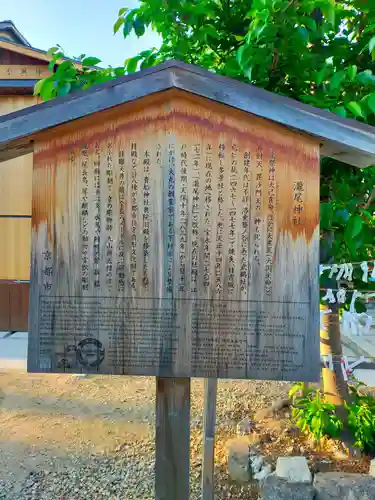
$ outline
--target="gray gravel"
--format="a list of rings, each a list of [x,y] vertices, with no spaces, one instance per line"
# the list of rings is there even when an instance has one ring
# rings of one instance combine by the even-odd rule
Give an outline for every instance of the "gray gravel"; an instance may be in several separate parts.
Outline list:
[[[45,379],[35,377],[30,381],[27,374],[14,382],[0,379],[0,500],[93,500],[110,499],[133,500],[154,500],[154,378],[123,378],[119,380],[97,377],[75,381],[73,389],[67,384],[61,389],[53,378]],[[236,425],[242,418],[253,415],[256,411],[287,393],[288,384],[259,381],[220,381],[217,404],[217,422],[218,434],[232,435],[236,433]],[[191,415],[191,500],[200,500],[201,447],[203,407],[203,381],[193,379],[192,386]],[[216,498],[222,500],[229,498],[223,451],[218,449],[216,460],[217,473]],[[93,434],[86,431],[82,423],[94,418],[108,426],[110,430],[103,441],[103,449],[99,450]],[[36,440],[33,429],[28,430],[27,422],[35,426],[35,415],[37,411],[44,420]],[[57,416],[59,421],[56,429],[66,441],[61,445],[58,435],[49,437],[48,426]],[[124,435],[116,428],[124,420],[129,426],[129,434]],[[149,430],[136,437],[139,422]],[[13,432],[13,421],[17,434],[9,440],[5,437]],[[81,425],[75,432],[75,425]],[[120,384],[121,391],[115,385]]]

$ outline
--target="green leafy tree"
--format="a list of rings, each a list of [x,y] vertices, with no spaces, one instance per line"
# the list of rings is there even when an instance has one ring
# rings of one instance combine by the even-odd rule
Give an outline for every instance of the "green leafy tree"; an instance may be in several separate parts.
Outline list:
[[[330,111],[339,115],[375,125],[375,4],[375,0],[141,0],[137,8],[120,10],[114,26],[114,33],[122,33],[126,40],[133,33],[141,38],[149,28],[158,32],[161,38],[161,45],[141,52],[126,60],[123,66],[103,69],[91,68],[101,61],[81,55],[82,70],[68,60],[57,66],[64,54],[59,46],[50,50],[52,75],[37,83],[35,92],[45,99],[67,94],[172,59],[185,61]],[[375,202],[375,166],[361,170],[324,157],[321,166],[321,262],[361,261],[375,258],[374,218]],[[339,345],[339,329],[330,331],[332,346]],[[356,273],[355,285],[363,289],[366,285],[359,281]],[[337,388],[341,385],[336,381],[336,397],[342,402]],[[336,371],[336,378],[340,377],[341,369]],[[322,286],[327,284],[323,279]]]

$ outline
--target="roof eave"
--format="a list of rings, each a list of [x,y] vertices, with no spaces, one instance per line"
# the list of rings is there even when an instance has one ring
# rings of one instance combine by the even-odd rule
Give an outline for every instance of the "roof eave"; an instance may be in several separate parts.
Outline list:
[[[270,93],[256,87],[214,74],[202,69],[176,62],[169,62],[154,68],[96,86],[88,90],[50,101],[0,118],[0,148],[3,152],[6,146],[10,146],[27,137],[31,138],[40,131],[47,129],[154,94],[174,88],[212,100],[272,121],[318,139],[322,146],[322,154],[333,157],[357,167],[363,167],[375,164],[375,129],[352,120],[343,119],[331,113],[299,103],[290,99]]]

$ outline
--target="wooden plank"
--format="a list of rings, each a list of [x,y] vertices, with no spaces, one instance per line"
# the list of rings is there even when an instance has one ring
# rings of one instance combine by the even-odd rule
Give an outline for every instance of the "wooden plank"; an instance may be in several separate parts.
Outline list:
[[[41,102],[39,98],[35,96],[26,96],[24,95],[18,96],[11,95],[13,96],[0,96],[0,115],[4,115],[30,107]]]
[[[155,486],[156,500],[189,500],[189,494],[190,435],[190,378],[169,378],[157,377],[156,382],[156,443]]]
[[[41,79],[52,75],[49,70],[47,65],[21,65],[11,64],[13,65],[5,64],[0,64],[0,79]]]
[[[3,215],[31,215],[32,170],[33,160],[32,154],[28,154],[3,163],[0,169],[0,217]],[[40,99],[34,96],[0,96],[0,115],[10,113],[38,103]],[[29,247],[25,250],[29,251]]]
[[[30,62],[28,63],[32,64],[32,60],[31,62],[30,59],[38,60],[39,61],[50,62],[51,58],[52,57],[48,56],[46,51],[41,50],[31,47],[27,47],[17,44],[3,40],[0,40],[0,50],[3,49],[10,52],[28,57]],[[75,66],[81,69],[82,64],[76,61],[72,60]],[[72,59],[67,58],[63,58],[58,62],[61,63],[65,60],[70,60]]]
[[[10,331],[10,284],[6,283],[0,281],[0,331],[4,332],[5,331]]]
[[[32,196],[32,177],[33,155],[29,154],[4,162],[0,171],[0,218],[3,216],[18,215],[31,216]]]
[[[177,94],[167,102],[159,99],[102,122],[61,134],[52,134],[36,145],[33,174],[32,271],[32,315],[30,369],[56,371],[80,371],[153,376],[314,380],[319,377],[319,307],[318,303],[319,215],[319,145],[311,139],[235,110],[198,99],[187,99]],[[98,356],[91,362],[75,354],[94,346]]]
[[[0,280],[29,280],[30,278],[31,219],[17,218],[0,218]]]
[[[29,301],[29,283],[15,283],[10,286],[10,330],[20,332],[28,332],[28,323]]]
[[[215,445],[216,406],[217,394],[217,379],[210,378],[204,380],[204,429],[203,448],[202,481],[202,500],[214,500],[214,467]]]
[[[174,61],[94,87],[81,94],[77,93],[45,103],[32,112],[24,112],[5,121],[0,121],[0,151],[11,147],[13,142],[70,121],[160,92],[174,88],[218,102],[292,128],[300,132],[316,136],[322,145],[322,153],[327,156],[337,157],[343,161],[361,167],[373,164],[375,156],[375,135],[374,128],[354,120],[345,119],[327,111],[303,104],[288,98],[270,93],[256,87],[191,66]]]

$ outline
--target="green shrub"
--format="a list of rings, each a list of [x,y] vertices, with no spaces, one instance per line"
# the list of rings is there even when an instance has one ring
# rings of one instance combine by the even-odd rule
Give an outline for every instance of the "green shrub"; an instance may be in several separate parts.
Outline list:
[[[324,400],[324,394],[318,389],[308,387],[303,383],[296,383],[289,392],[289,395],[292,400],[292,417],[296,424],[302,431],[311,436],[314,440],[319,441],[325,436],[338,439],[344,426],[344,422],[340,418],[337,413],[337,406]],[[367,453],[371,453],[375,452],[375,398],[371,395],[361,393],[359,389],[365,384],[357,383],[349,385],[350,399],[345,405],[347,412],[347,424],[354,441],[354,446],[362,450]]]
[[[357,384],[349,387],[350,393],[350,401],[345,405],[348,412],[348,427],[355,440],[355,446],[368,453],[375,451],[375,400],[373,396],[360,393],[358,389],[365,384]]]
[[[320,441],[323,436],[328,436],[333,438],[337,438],[343,428],[343,423],[337,415],[335,405],[324,401],[324,395],[318,389],[308,388],[304,383],[299,383],[294,385],[289,394],[293,401],[292,416],[295,421],[297,426],[304,432],[310,435],[315,441]]]

